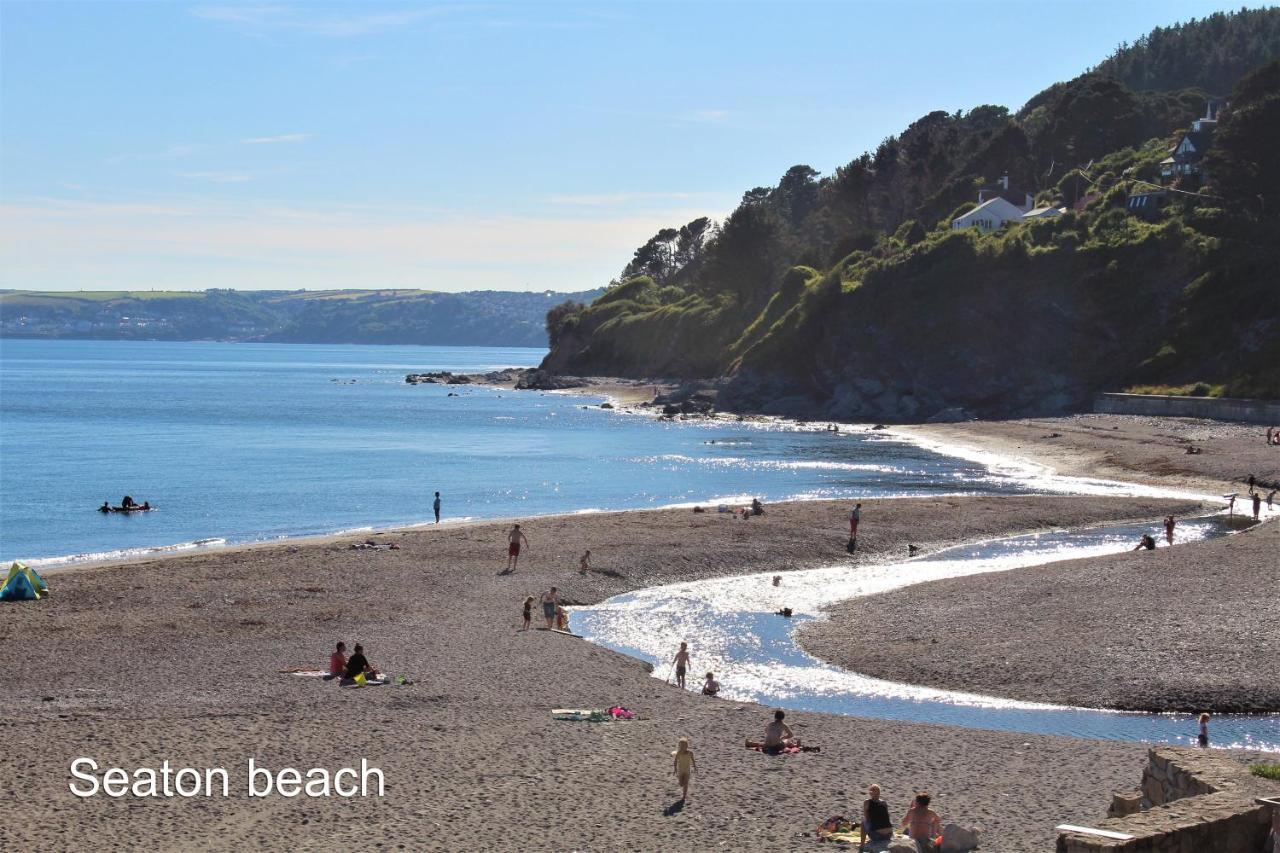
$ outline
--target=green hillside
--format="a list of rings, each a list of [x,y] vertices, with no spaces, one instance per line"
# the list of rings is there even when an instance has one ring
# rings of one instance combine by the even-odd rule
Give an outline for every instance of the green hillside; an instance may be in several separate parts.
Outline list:
[[[721,401],[736,407],[846,417],[919,419],[956,406],[980,414],[1062,411],[1087,405],[1097,391],[1138,385],[1205,386],[1229,394],[1280,396],[1280,306],[1270,274],[1280,259],[1280,201],[1274,140],[1280,137],[1280,9],[1210,17],[1156,32],[1116,52],[1093,71],[1044,90],[1015,113],[989,104],[961,113],[932,112],[827,177],[802,164],[787,171],[775,186],[752,189],[722,224],[696,222],[661,232],[641,247],[606,293],[589,306],[565,306],[548,317],[553,347],[543,366],[557,372],[729,379]],[[1128,195],[1159,184],[1162,160],[1211,98],[1233,89],[1229,107],[1221,114],[1203,185],[1186,175],[1158,215],[1138,218],[1124,209]],[[1065,216],[1010,224],[992,233],[950,229],[951,220],[977,205],[978,191],[1005,176],[1042,205],[1069,209]],[[1241,82],[1242,73],[1271,59]]]

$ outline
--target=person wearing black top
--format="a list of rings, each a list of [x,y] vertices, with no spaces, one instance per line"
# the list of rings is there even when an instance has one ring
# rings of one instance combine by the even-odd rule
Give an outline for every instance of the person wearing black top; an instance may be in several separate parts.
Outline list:
[[[864,801],[863,810],[862,833],[867,840],[874,842],[886,841],[892,838],[893,830],[893,824],[890,818],[887,804],[880,798],[881,790],[879,786],[872,784],[868,790],[868,799]]]
[[[356,644],[353,649],[353,653],[348,660],[345,673],[345,681],[349,682],[361,673],[365,673],[367,677],[377,678],[377,672],[371,668],[364,654],[362,645]]]

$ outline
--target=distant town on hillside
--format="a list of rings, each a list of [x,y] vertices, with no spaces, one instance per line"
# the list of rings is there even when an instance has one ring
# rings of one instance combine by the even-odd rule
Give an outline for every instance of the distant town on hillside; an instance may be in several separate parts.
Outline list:
[[[420,290],[246,291],[213,289],[205,291],[44,291],[0,290],[0,337],[131,340],[198,340],[324,343],[514,346],[543,347],[547,346],[546,315],[550,308],[567,300],[590,302],[601,290],[576,293],[480,291],[449,293]]]

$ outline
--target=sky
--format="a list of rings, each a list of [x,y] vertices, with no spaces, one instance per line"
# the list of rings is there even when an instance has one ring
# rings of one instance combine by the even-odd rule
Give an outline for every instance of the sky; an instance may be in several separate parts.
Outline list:
[[[424,3],[35,2],[0,1],[0,287],[49,290],[422,288],[438,290],[583,290],[606,284],[655,231],[706,215],[721,220],[750,187],[771,185],[797,162],[827,174],[929,112],[1000,103],[1014,109],[1048,84],[1073,77],[1152,28],[1206,15],[1224,4],[1194,0],[1047,0],[803,2],[473,2]]]

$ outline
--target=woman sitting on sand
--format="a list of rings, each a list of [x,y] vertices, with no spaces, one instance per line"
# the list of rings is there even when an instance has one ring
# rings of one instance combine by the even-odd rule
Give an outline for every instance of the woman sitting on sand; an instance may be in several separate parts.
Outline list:
[[[325,680],[330,680],[334,678],[340,678],[345,674],[347,665],[347,657],[345,651],[345,642],[337,642],[335,651],[331,654],[328,668],[328,672],[324,677]]]
[[[868,789],[868,797],[863,804],[861,830],[865,839],[872,842],[885,842],[892,838],[893,830],[893,823],[890,818],[887,803],[881,799],[881,787],[877,784],[871,784]]]
[[[936,841],[943,833],[943,826],[940,816],[930,808],[931,798],[927,791],[917,794],[913,803],[904,816],[903,828],[907,835],[915,841],[918,849],[923,853],[937,849]]]
[[[347,685],[354,683],[356,676],[363,674],[368,678],[377,678],[378,672],[370,664],[364,654],[362,645],[357,643],[354,647],[353,652],[347,662],[345,675],[340,684]]]

